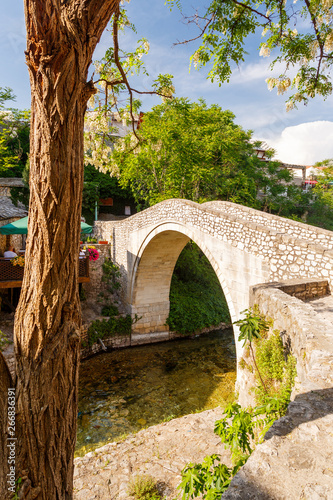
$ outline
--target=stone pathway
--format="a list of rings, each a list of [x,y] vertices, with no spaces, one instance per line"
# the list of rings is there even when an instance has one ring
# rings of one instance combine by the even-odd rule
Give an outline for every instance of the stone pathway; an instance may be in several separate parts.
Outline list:
[[[75,458],[74,487],[74,500],[130,500],[127,490],[130,480],[137,475],[147,474],[153,477],[158,484],[158,488],[165,500],[172,500],[181,498],[180,492],[177,487],[181,480],[181,471],[185,465],[191,462],[201,462],[205,456],[217,453],[222,454],[222,461],[230,466],[230,454],[223,446],[219,437],[214,434],[214,422],[222,417],[221,407],[196,414],[192,414],[142,430],[135,435],[130,436],[122,442],[108,444],[80,458]]]

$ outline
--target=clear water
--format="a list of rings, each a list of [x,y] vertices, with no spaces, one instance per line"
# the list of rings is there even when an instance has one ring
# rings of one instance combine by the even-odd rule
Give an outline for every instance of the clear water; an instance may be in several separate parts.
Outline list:
[[[198,411],[202,411],[220,406],[224,407],[233,398],[236,375],[236,364],[235,349],[232,328],[193,338],[188,338],[167,342],[124,349],[102,354],[83,362],[80,369],[78,426],[76,456],[80,456],[124,435],[164,421]]]

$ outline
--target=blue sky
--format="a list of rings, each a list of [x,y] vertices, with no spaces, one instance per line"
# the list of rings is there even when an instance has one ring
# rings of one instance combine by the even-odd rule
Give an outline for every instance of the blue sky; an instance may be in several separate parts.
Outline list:
[[[196,48],[195,44],[173,46],[174,42],[195,36],[195,31],[183,22],[180,12],[176,8],[171,12],[162,0],[132,0],[127,6],[129,15],[137,29],[137,34],[127,33],[122,39],[123,46],[130,51],[138,38],[147,37],[150,43],[150,52],[145,61],[150,77],[145,76],[135,80],[135,86],[148,91],[153,77],[160,73],[173,73],[177,96],[187,97],[193,101],[201,97],[209,104],[217,103],[224,109],[230,109],[236,116],[235,121],[246,129],[253,129],[254,137],[266,141],[268,145],[277,149],[277,158],[289,163],[310,164],[333,156],[333,96],[325,100],[317,98],[310,102],[308,106],[300,106],[298,110],[285,111],[285,96],[277,96],[276,91],[268,92],[265,80],[268,76],[274,76],[268,68],[271,59],[260,57],[255,37],[247,43],[248,58],[240,68],[236,68],[230,82],[221,86],[206,79],[207,70],[189,72],[189,58]],[[0,61],[2,70],[0,76],[0,86],[10,86],[17,97],[15,107],[27,109],[30,105],[30,92],[28,72],[25,64],[24,53],[26,44],[23,5],[23,1],[3,2],[0,23]],[[111,44],[110,34],[106,30],[95,52],[96,59],[100,59]],[[183,0],[184,13],[191,14],[194,8],[204,3],[197,0]],[[142,108],[146,112],[154,105],[160,102],[159,97],[144,97]]]

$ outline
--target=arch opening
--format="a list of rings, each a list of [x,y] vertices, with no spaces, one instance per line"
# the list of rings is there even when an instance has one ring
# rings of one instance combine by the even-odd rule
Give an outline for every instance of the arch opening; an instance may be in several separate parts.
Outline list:
[[[230,325],[231,321],[229,310],[223,291],[215,272],[204,253],[193,241],[189,241],[180,254],[175,267],[171,282],[170,293],[170,311],[168,322],[170,329],[185,334],[192,333],[207,328],[218,327],[221,323]]]
[[[133,333],[147,333],[169,331],[167,321],[170,309],[169,296],[172,276],[179,256],[187,243],[191,240],[197,244],[213,268],[225,297],[232,321],[236,320],[235,309],[227,285],[223,277],[223,273],[213,255],[203,241],[197,242],[195,234],[185,226],[178,225],[175,231],[175,223],[162,224],[156,228],[146,237],[137,253],[133,269],[129,300],[132,316],[136,315],[140,318],[133,326]]]

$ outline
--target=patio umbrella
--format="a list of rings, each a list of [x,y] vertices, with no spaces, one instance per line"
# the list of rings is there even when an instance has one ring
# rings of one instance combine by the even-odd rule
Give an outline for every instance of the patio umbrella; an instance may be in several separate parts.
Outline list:
[[[0,234],[8,235],[13,234],[27,234],[28,217],[24,217],[24,218],[18,220],[12,223],[10,223],[1,227],[0,228]],[[93,227],[83,222],[81,222],[81,232],[88,234],[92,232]]]

